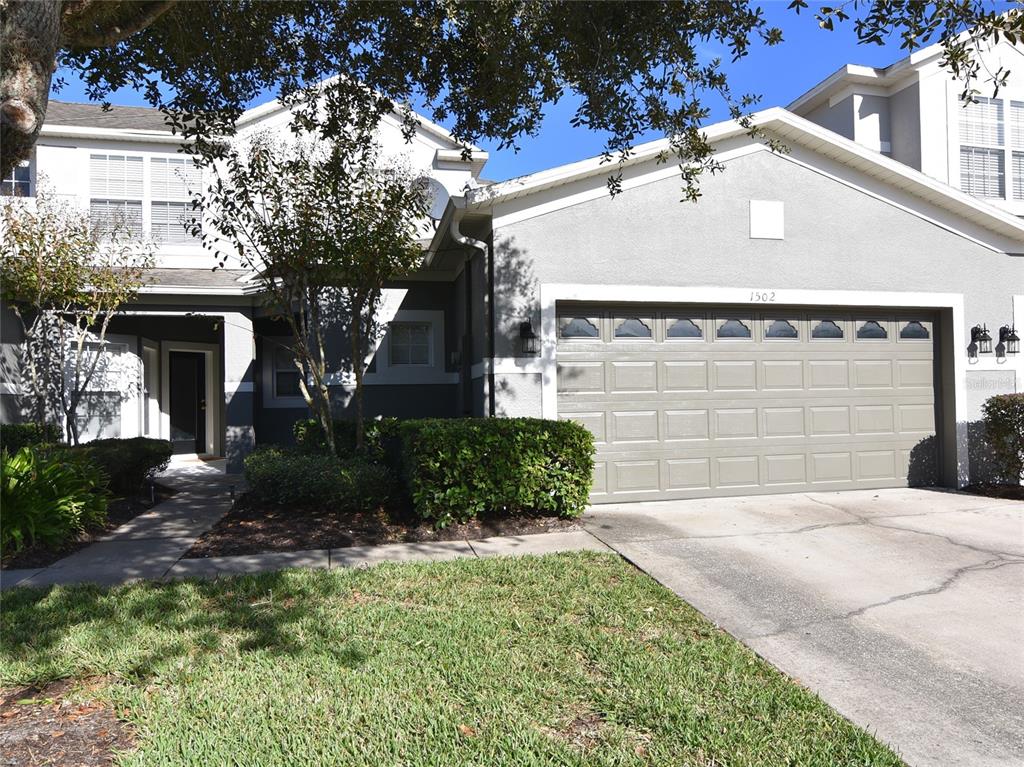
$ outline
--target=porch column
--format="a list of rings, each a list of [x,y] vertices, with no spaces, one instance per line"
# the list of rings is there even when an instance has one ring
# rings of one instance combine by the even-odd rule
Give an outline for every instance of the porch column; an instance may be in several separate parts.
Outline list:
[[[224,454],[227,459],[227,472],[241,472],[243,468],[243,459],[254,448],[255,358],[255,344],[251,309],[246,308],[224,314],[222,341],[224,364]]]

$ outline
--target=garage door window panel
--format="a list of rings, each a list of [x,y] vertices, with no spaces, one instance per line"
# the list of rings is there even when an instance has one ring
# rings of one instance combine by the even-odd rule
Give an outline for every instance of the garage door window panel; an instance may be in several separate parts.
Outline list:
[[[856,324],[857,329],[856,336],[856,341],[881,342],[888,341],[890,336],[890,324],[887,320],[877,319],[868,319],[864,320],[859,320]]]
[[[847,322],[841,319],[827,318],[819,318],[810,320],[811,334],[811,341],[842,341],[846,340],[847,332]]]
[[[740,318],[732,317],[730,318],[719,318],[716,323],[716,339],[728,341],[735,340],[752,340],[752,330],[753,324],[749,318]]]
[[[666,341],[704,341],[704,319],[695,317],[689,318],[671,317],[667,317],[665,321],[666,329]]]
[[[653,322],[649,319],[642,319],[638,317],[627,317],[623,318],[617,318],[614,323],[615,328],[613,335],[614,339],[621,340],[653,340],[653,331],[652,333]]]
[[[560,324],[560,338],[565,339],[594,340],[600,340],[601,334],[599,328],[599,319],[595,318],[581,317],[565,317]]]
[[[906,341],[931,341],[931,323],[926,321],[916,320],[900,321],[900,329],[898,338],[901,342]]]
[[[799,321],[796,319],[768,318],[763,319],[763,336],[765,341],[798,341],[800,336],[799,329]]]

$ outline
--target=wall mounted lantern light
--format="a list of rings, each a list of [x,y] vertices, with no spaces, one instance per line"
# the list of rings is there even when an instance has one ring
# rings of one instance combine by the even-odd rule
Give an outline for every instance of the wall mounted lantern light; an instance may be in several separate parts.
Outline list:
[[[520,324],[519,337],[520,337],[522,352],[525,355],[536,355],[538,348],[538,339],[530,320],[526,320]]]
[[[1017,354],[1020,349],[1020,339],[1013,326],[1003,325],[999,331],[999,344],[997,349],[1001,349],[1002,353],[1000,356],[1004,356],[1007,354]]]
[[[968,356],[976,358],[979,353],[986,354],[992,352],[992,339],[985,325],[975,325],[971,330],[971,343],[968,349]]]

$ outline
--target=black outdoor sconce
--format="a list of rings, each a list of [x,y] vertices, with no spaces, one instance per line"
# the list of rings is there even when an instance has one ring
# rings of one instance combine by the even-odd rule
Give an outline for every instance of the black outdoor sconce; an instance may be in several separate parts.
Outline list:
[[[1020,349],[1020,339],[1013,326],[1004,325],[999,330],[999,343],[997,347],[997,356],[1004,357],[1008,354],[1013,355],[1017,354]]]
[[[979,353],[987,354],[992,352],[992,339],[985,325],[975,325],[971,330],[971,343],[968,349],[968,356],[975,359]]]
[[[521,343],[522,351],[524,355],[535,355],[538,350],[538,339],[530,320],[525,320],[520,325],[519,335]]]

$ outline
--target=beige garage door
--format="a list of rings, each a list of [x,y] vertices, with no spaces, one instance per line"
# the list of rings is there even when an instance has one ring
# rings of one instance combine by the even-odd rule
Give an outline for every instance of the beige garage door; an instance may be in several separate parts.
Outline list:
[[[599,502],[900,486],[932,482],[935,465],[934,317],[929,313],[819,309],[758,311],[725,307],[610,307],[558,305],[558,414],[585,424],[594,434],[598,445],[592,501]]]

